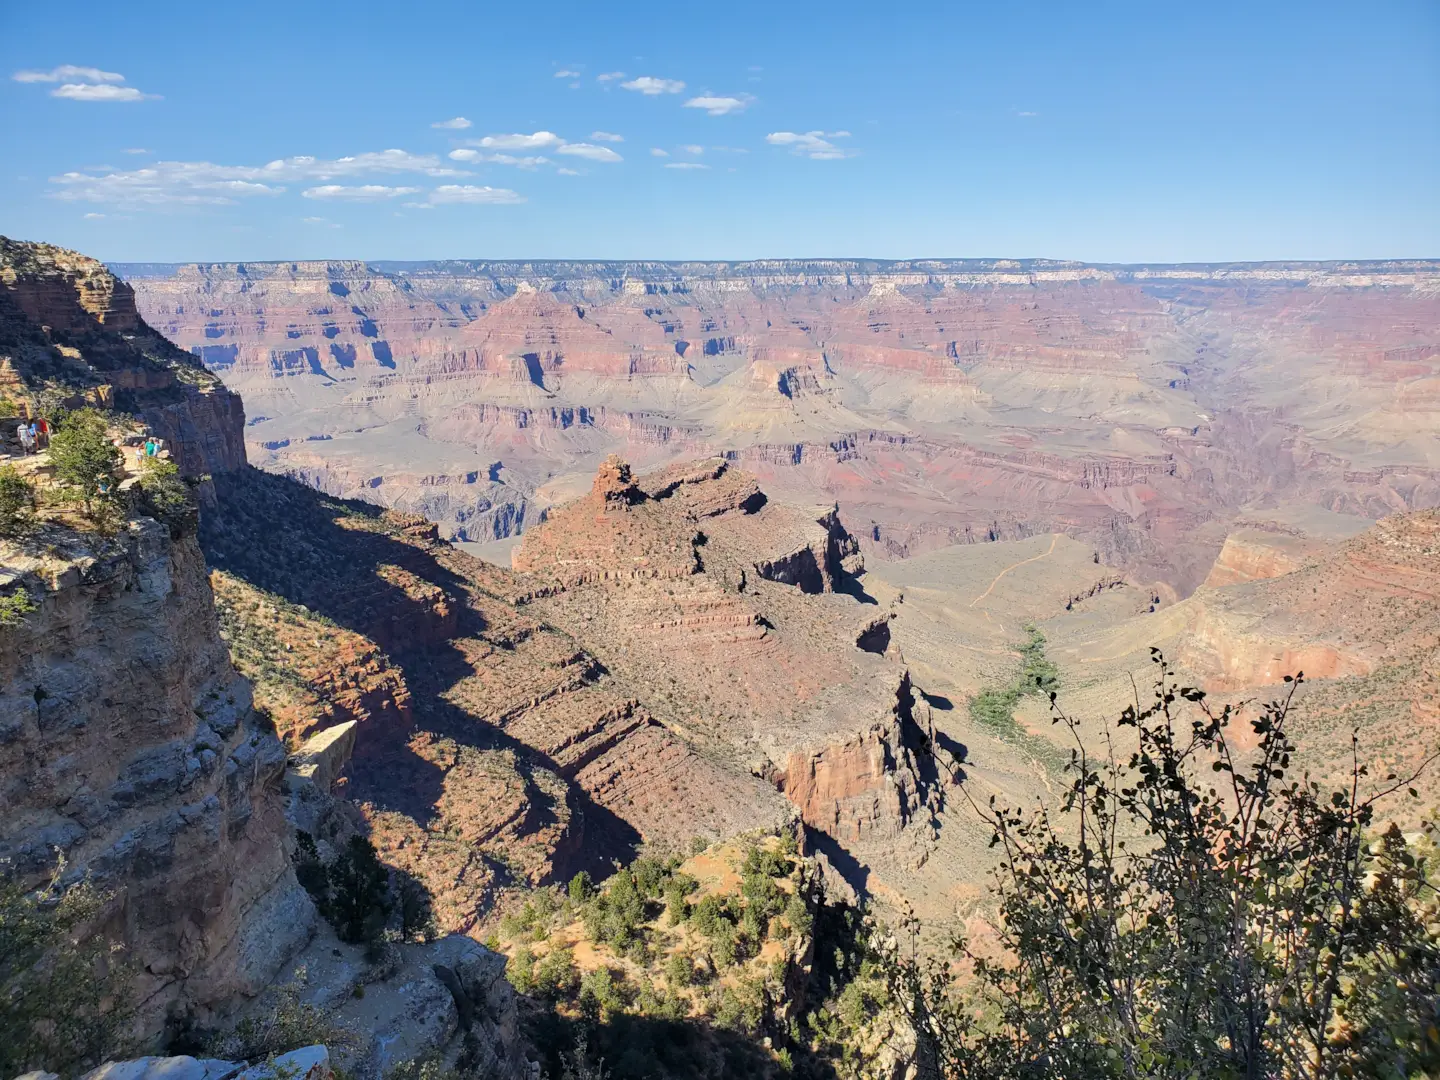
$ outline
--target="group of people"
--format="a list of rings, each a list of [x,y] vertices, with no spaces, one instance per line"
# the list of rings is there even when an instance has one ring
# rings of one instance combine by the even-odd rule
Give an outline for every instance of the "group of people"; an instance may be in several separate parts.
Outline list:
[[[148,435],[143,444],[134,446],[134,451],[137,468],[143,465],[145,457],[151,458],[159,456],[164,447],[164,440]]]
[[[22,421],[19,426],[17,432],[20,441],[23,454],[30,455],[46,448],[49,443],[50,427],[47,421],[41,417],[27,423]]]

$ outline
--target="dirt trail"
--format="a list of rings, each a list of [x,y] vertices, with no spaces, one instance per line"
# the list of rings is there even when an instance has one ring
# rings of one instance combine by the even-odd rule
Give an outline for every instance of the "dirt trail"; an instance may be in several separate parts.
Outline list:
[[[1021,566],[1045,559],[1054,552],[1061,534],[1052,534],[1052,542],[1049,549],[1044,553],[1015,563],[1005,568],[994,578],[985,592],[970,602],[969,607],[973,608],[990,595],[993,590],[1002,578],[1007,574]]]

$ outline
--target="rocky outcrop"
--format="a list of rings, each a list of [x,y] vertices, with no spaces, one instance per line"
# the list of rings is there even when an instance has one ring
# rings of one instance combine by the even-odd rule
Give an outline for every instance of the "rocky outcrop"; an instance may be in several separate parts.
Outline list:
[[[212,1058],[199,1059],[189,1056],[151,1057],[109,1062],[82,1075],[78,1080],[331,1080],[333,1073],[328,1049],[321,1044],[281,1054],[259,1065]],[[17,1080],[59,1080],[53,1074],[35,1073]]]
[[[135,964],[141,1031],[154,1033],[167,1012],[206,1010],[265,986],[287,954],[305,942],[314,924],[314,910],[289,869],[280,782],[286,751],[252,708],[250,686],[232,667],[217,628],[203,557],[193,537],[172,540],[168,528],[144,518],[131,520],[116,541],[103,541],[49,525],[35,542],[3,550],[4,575],[30,592],[38,607],[18,628],[0,631],[0,851],[10,873],[29,884],[43,880],[64,857],[67,880],[87,876],[113,898],[107,917]]]
[[[941,789],[925,781],[913,749],[925,739],[913,716],[914,699],[908,671],[899,680],[891,713],[861,730],[820,748],[791,750],[775,780],[780,790],[797,808],[803,821],[846,845],[863,848],[880,841],[894,841],[916,817],[942,805]]]
[[[41,393],[69,396],[72,404],[101,404],[132,412],[157,435],[166,440],[183,475],[193,478],[236,469],[245,465],[244,412],[239,396],[229,391],[193,357],[156,333],[137,313],[133,289],[94,259],[52,245],[17,242],[0,236],[0,374],[0,390],[26,409],[37,407]]]
[[[1287,534],[1246,529],[1228,535],[1204,584],[1210,586],[1221,586],[1280,577],[1299,568],[1307,557],[1323,550],[1323,544]]]

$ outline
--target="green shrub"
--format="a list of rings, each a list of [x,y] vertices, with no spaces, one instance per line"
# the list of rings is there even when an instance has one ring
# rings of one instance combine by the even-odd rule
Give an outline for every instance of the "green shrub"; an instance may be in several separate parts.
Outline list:
[[[665,967],[665,974],[667,982],[671,987],[682,988],[694,985],[696,981],[696,971],[693,957],[689,952],[682,950],[677,950],[668,957]]]
[[[669,925],[676,926],[684,922],[690,917],[691,907],[687,898],[698,886],[698,881],[689,875],[677,871],[664,884],[663,893],[667,910],[667,920]]]
[[[123,1034],[128,1017],[123,996],[127,967],[107,937],[92,928],[108,899],[86,882],[63,890],[56,880],[37,892],[28,892],[13,882],[0,883],[0,1076],[13,1076],[36,1068],[79,1072],[82,1064],[97,1064],[103,1056],[124,1055]]]
[[[590,875],[585,871],[581,871],[574,875],[568,884],[567,892],[571,901],[576,904],[582,904],[589,900],[594,893],[594,886]]]
[[[1440,907],[1433,841],[1409,839],[1377,817],[1384,798],[1406,791],[1433,757],[1407,777],[1370,781],[1357,742],[1350,776],[1335,792],[1290,776],[1297,747],[1288,730],[1298,678],[1281,698],[1247,719],[1256,737],[1248,746],[1233,743],[1241,718],[1234,706],[1211,709],[1202,690],[1179,686],[1158,651],[1154,698],[1127,707],[1116,723],[1082,739],[1079,723],[1054,704],[1055,719],[1073,744],[1065,791],[1050,812],[977,806],[997,849],[995,943],[976,953],[957,941],[955,956],[923,957],[916,920],[904,922],[909,942],[884,945],[890,1000],[916,1033],[919,1075],[1054,1080],[1064,1077],[1262,1077],[1278,1080],[1440,1076]],[[973,974],[963,985],[956,978],[963,962]],[[870,1003],[847,1005],[858,1016]]]
[[[27,535],[34,529],[35,494],[33,485],[22,476],[14,466],[0,466],[0,537],[17,538]]]
[[[28,592],[22,588],[8,595],[0,596],[0,629],[12,629],[22,624],[26,616],[38,608]]]
[[[121,463],[121,452],[111,443],[106,415],[92,407],[71,412],[60,424],[50,439],[49,455],[57,479],[80,499],[88,515],[94,517],[97,506],[108,504],[116,491]],[[102,483],[107,486],[110,494],[102,495],[100,491]]]
[[[310,1045],[324,1044],[333,1052],[355,1045],[357,1041],[353,1033],[334,1023],[321,1008],[301,1001],[307,982],[306,968],[296,969],[292,981],[274,991],[267,1008],[244,1017],[232,1031],[212,1035],[203,1041],[203,1051],[207,1056],[254,1061],[261,1060]]]
[[[629,990],[623,973],[601,966],[585,973],[580,982],[579,1003],[583,1014],[593,1021],[607,1021],[624,1012],[628,1002]]]
[[[575,994],[580,985],[580,978],[571,949],[567,947],[556,947],[550,949],[533,968],[532,993],[551,1000],[567,999]]]
[[[167,525],[173,537],[178,538],[193,532],[198,521],[195,501],[189,487],[182,479],[177,465],[168,459],[147,457],[143,459],[142,472],[137,486],[140,490],[139,509],[144,513]]]
[[[516,992],[528,996],[535,992],[535,955],[528,946],[521,946],[507,961],[505,974],[507,979]]]
[[[378,945],[393,907],[390,894],[388,869],[379,861],[372,842],[361,835],[352,836],[341,853],[327,867],[322,861],[313,838],[303,831],[297,833],[296,876],[315,901],[317,908],[332,926],[342,941],[353,944]],[[412,913],[416,913],[417,900],[411,897]],[[423,929],[423,921],[415,929]]]

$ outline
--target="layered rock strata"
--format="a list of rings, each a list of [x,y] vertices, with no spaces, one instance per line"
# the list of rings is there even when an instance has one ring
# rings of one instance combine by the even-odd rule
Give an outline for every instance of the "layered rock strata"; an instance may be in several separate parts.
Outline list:
[[[193,537],[172,541],[167,527],[138,518],[111,542],[47,526],[33,544],[5,546],[3,564],[7,581],[26,589],[39,607],[17,628],[0,631],[0,858],[20,881],[38,884],[63,863],[67,881],[86,876],[113,898],[107,916],[135,964],[142,1030],[155,1031],[165,1013],[204,1011],[266,986],[287,954],[304,944],[315,922],[314,910],[290,871],[280,782],[287,756],[281,744],[251,708],[251,687],[234,671],[217,629],[203,557]]]

